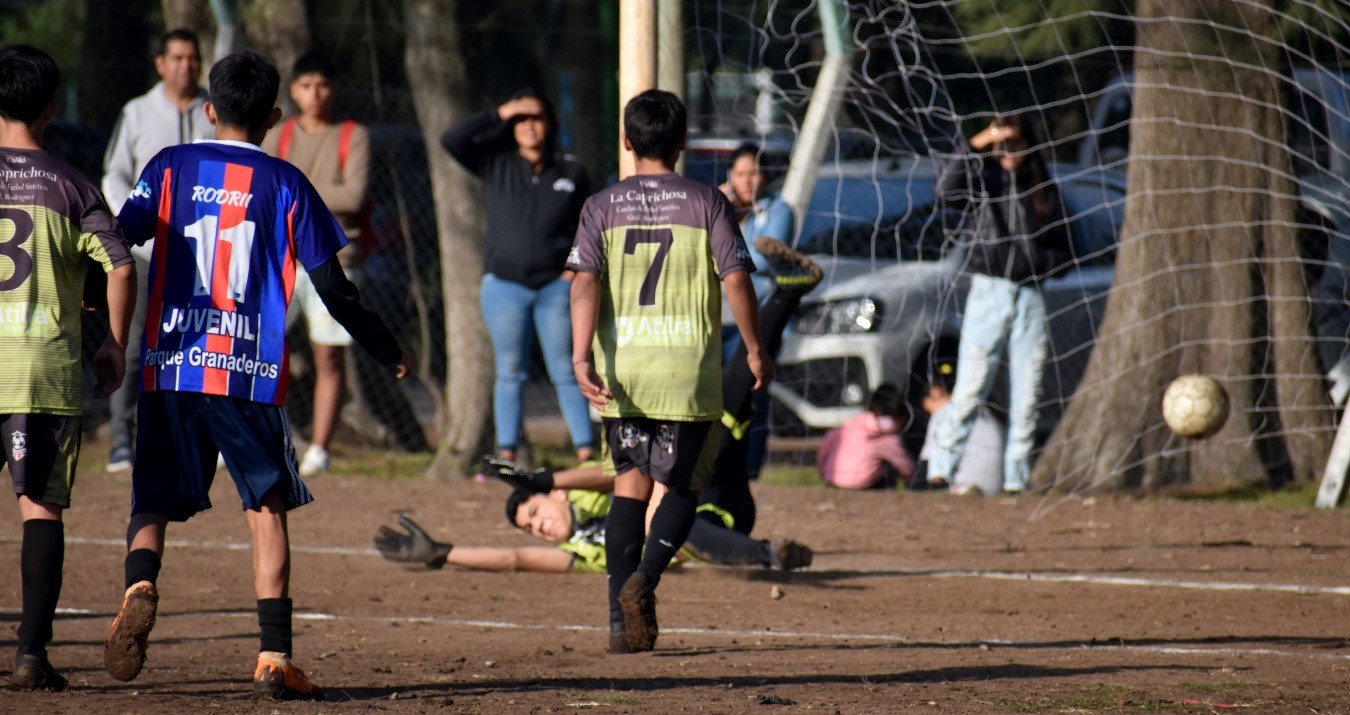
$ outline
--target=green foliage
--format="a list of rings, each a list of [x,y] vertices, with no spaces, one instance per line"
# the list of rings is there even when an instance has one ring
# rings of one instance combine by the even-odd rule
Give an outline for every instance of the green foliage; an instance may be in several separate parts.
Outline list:
[[[1129,33],[1131,0],[1044,0],[1040,3],[1021,0],[955,0],[950,7],[951,14],[967,39],[967,49],[977,57],[1015,61],[1031,61],[1087,51],[1116,43],[1118,38]]]
[[[0,45],[17,44],[26,44],[39,48],[51,55],[64,74],[69,74],[79,65],[86,8],[84,0],[45,0],[14,16],[0,20]]]

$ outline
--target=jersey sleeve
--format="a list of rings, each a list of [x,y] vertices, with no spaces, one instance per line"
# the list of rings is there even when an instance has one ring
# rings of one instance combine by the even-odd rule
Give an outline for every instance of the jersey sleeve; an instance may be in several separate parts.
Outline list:
[[[117,220],[127,241],[132,245],[141,245],[153,239],[156,231],[158,216],[158,207],[161,192],[165,190],[163,184],[165,171],[161,153],[151,160],[142,172],[118,213]]]
[[[574,271],[595,274],[603,274],[604,264],[604,255],[602,235],[602,211],[596,205],[594,196],[585,202],[580,215],[576,236],[565,267]]]
[[[108,272],[119,266],[132,263],[133,259],[128,242],[107,204],[97,190],[90,186],[84,198],[84,211],[80,218],[81,242],[80,248],[83,253],[100,264],[104,271]]]
[[[345,233],[332,213],[326,206],[310,182],[297,169],[291,174],[294,185],[294,200],[285,218],[294,241],[297,261],[307,270],[317,268],[334,256],[348,243]]]
[[[737,271],[754,272],[755,266],[752,258],[747,248],[738,223],[734,219],[734,211],[726,197],[719,192],[713,191],[714,197],[710,203],[709,239],[711,244],[712,253],[720,279]]]

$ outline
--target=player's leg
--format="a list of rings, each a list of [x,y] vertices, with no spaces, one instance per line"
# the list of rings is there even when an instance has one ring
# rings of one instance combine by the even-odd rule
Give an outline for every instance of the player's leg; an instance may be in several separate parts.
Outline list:
[[[69,507],[80,437],[80,418],[30,414],[7,416],[0,424],[0,442],[11,472],[23,528],[20,555],[22,606],[15,663],[7,687],[17,690],[64,690],[68,681],[52,667],[47,656],[47,645],[53,638],[54,618],[63,582],[64,540],[63,511]]]
[[[579,389],[571,362],[570,281],[558,279],[538,290],[533,308],[533,321],[550,379],[554,386],[565,421],[579,462],[587,461],[595,456],[595,446],[588,402]]]
[[[328,471],[331,464],[328,449],[342,404],[345,373],[345,347],[312,342],[315,374],[311,431],[311,443],[300,466],[303,475],[308,476]]]
[[[958,351],[957,375],[949,408],[950,413],[935,432],[936,441],[929,456],[929,483],[950,480],[954,474],[979,408],[987,399],[992,388],[999,359],[1005,347],[1014,312],[1016,285],[1006,280],[977,274],[972,277],[964,311]]]
[[[649,438],[644,445],[649,454],[648,460],[651,477],[665,485],[667,490],[652,518],[649,531],[637,570],[629,577],[620,590],[619,599],[624,615],[625,639],[632,650],[650,650],[654,645],[658,632],[655,610],[655,591],[666,568],[687,539],[694,522],[699,492],[711,472],[717,453],[717,441],[708,439],[716,422],[656,422],[648,420]]]
[[[1009,356],[1009,422],[1004,457],[1004,474],[1003,491],[1013,493],[1025,491],[1029,487],[1031,465],[1030,456],[1035,440],[1037,408],[1044,365],[1049,347],[1045,321],[1044,300],[1038,289],[1033,287],[1024,287],[1017,290],[1015,315],[1010,329],[1008,348]]]
[[[753,565],[784,570],[793,570],[809,566],[814,555],[808,547],[789,540],[770,541],[754,539],[717,522],[717,516],[700,513],[693,523],[685,547],[701,559],[718,565]]]
[[[646,534],[646,518],[647,506],[652,496],[652,481],[640,471],[645,465],[645,453],[641,448],[648,437],[642,428],[644,420],[606,419],[602,422],[602,434],[609,447],[610,473],[616,473],[611,508],[605,522],[605,548],[610,628],[609,651],[615,653],[635,652],[628,645],[625,633],[623,612],[619,598],[621,589],[638,567]]]
[[[523,403],[523,386],[528,376],[529,350],[532,328],[530,324],[530,305],[533,292],[524,286],[489,274],[484,275],[481,291],[481,306],[493,346],[496,377],[493,396],[494,422],[497,438],[498,454],[514,461],[520,437]]]
[[[127,682],[137,677],[145,663],[149,636],[156,619],[158,599],[157,581],[161,569],[168,521],[184,521],[200,511],[210,508],[209,491],[214,477],[217,452],[208,435],[201,430],[200,419],[204,406],[198,394],[154,391],[142,393],[138,402],[136,458],[132,473],[132,509],[127,534],[128,551],[124,560],[124,599],[105,640],[104,667],[113,678]]]

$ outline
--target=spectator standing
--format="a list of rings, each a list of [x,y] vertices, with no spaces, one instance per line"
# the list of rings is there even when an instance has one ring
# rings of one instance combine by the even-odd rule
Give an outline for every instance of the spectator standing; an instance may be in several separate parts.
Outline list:
[[[214,133],[203,109],[207,94],[199,85],[201,73],[201,56],[197,35],[185,29],[174,29],[161,37],[154,65],[160,80],[147,93],[128,102],[123,109],[112,136],[104,160],[103,193],[113,213],[119,212],[143,169],[160,150],[170,146],[213,138]],[[110,449],[107,466],[109,472],[127,471],[132,468],[136,403],[141,386],[140,351],[146,319],[149,267],[153,246],[152,242],[131,248],[139,281],[135,313],[131,322],[126,359],[128,378],[110,398]]]
[[[1001,358],[1006,350],[1009,364],[1009,421],[1004,453],[1003,491],[1017,494],[1028,488],[1042,372],[1048,349],[1044,301],[1039,288],[1040,282],[1071,265],[1072,249],[1061,196],[1038,149],[1034,128],[1026,114],[1000,117],[970,139],[969,147],[980,155],[953,159],[944,169],[937,186],[937,196],[951,205],[968,209],[974,216],[974,230],[965,254],[972,277],[964,311],[950,416],[941,422],[929,459],[929,479],[949,480],[959,465],[979,407],[987,400]]]
[[[552,103],[540,93],[524,88],[499,107],[475,114],[448,130],[441,138],[443,147],[467,169],[482,179],[487,212],[485,251],[487,273],[482,280],[481,303],[494,351],[496,377],[493,404],[498,453],[504,458],[516,460],[523,417],[523,387],[529,376],[532,340],[537,335],[579,463],[595,457],[589,410],[570,365],[572,342],[569,302],[570,280],[563,273],[582,206],[591,191],[584,167],[558,148],[558,124]]]
[[[8,467],[22,525],[19,562],[21,602],[14,667],[7,684],[11,690],[64,690],[68,680],[53,668],[46,654],[64,575],[64,512],[70,505],[81,438],[81,348],[80,307],[87,257],[106,271],[110,334],[94,358],[95,396],[108,396],[124,379],[126,342],[135,296],[134,266],[127,243],[97,188],[77,170],[40,149],[43,130],[55,113],[54,97],[61,77],[56,64],[45,52],[29,46],[11,45],[0,51],[0,221],[8,227],[0,251],[6,266],[0,284],[0,417],[0,464]]]
[[[333,121],[335,67],[318,53],[306,53],[294,63],[290,92],[299,114],[280,123],[268,133],[262,147],[270,155],[289,161],[304,173],[338,221],[350,243],[337,254],[346,276],[358,284],[365,239],[363,217],[368,219],[369,133],[355,121]],[[329,471],[332,462],[328,450],[342,403],[347,347],[352,344],[352,336],[334,319],[323,304],[306,271],[298,269],[292,299],[292,313],[299,313],[306,321],[314,359],[315,378],[310,443],[298,467],[303,477]]]

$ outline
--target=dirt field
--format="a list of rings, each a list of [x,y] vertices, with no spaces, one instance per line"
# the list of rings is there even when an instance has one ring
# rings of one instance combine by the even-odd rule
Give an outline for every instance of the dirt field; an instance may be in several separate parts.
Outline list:
[[[328,475],[310,483],[319,500],[293,515],[297,661],[329,692],[329,703],[255,704],[247,689],[257,643],[246,529],[231,484],[222,474],[212,495],[217,508],[172,531],[160,587],[163,601],[146,669],[134,684],[116,683],[101,670],[101,640],[119,599],[128,478],[88,474],[76,488],[77,506],[68,514],[66,579],[51,660],[73,680],[70,691],[58,694],[0,693],[0,711],[28,713],[354,713],[899,713],[1350,713],[1350,530],[1345,513],[1130,499],[1071,500],[963,498],[937,494],[849,493],[797,488],[760,488],[760,537],[794,537],[816,548],[816,567],[798,574],[705,567],[687,568],[663,580],[658,610],[663,631],[653,654],[605,655],[603,576],[410,571],[386,563],[368,548],[377,525],[408,509],[430,530],[464,545],[526,545],[532,541],[504,524],[501,487],[493,483],[409,483]],[[0,645],[10,654],[20,601],[17,571],[19,529],[12,516],[0,528],[0,557],[7,575],[0,585]]]

